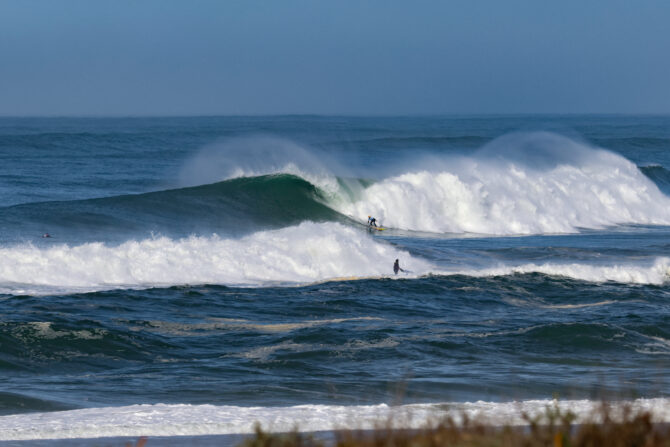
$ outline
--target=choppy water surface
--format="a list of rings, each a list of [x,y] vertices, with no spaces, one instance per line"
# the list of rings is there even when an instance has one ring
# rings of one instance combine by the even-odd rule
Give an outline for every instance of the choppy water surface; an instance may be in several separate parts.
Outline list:
[[[149,427],[173,434],[245,433],[257,419],[292,429],[289,415],[303,419],[308,430],[328,430],[336,420],[365,418],[394,404],[422,404],[412,411],[474,405],[511,416],[513,400],[539,406],[556,395],[580,408],[600,398],[626,399],[660,408],[667,407],[670,354],[670,197],[670,119],[662,117],[477,117],[377,118],[297,117],[129,119],[0,119],[0,384],[1,440],[153,434]],[[364,223],[372,214],[387,230],[369,232]],[[407,271],[393,275],[394,259]]]

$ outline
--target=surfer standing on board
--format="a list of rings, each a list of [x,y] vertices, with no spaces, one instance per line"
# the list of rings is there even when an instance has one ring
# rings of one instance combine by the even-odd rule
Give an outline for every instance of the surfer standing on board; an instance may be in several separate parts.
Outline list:
[[[368,216],[368,224],[371,228],[372,226],[377,227],[376,220],[374,217]]]
[[[400,271],[405,272],[405,270],[399,267],[399,261],[400,260],[396,259],[393,266],[394,274],[398,275],[397,274],[399,270]]]

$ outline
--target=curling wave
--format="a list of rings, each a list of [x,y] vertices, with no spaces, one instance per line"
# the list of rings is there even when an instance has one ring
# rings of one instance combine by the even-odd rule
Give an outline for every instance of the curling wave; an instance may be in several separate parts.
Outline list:
[[[31,203],[2,208],[0,223],[4,231],[2,243],[21,240],[28,234],[57,233],[66,242],[99,241],[116,242],[146,237],[151,231],[177,238],[192,234],[221,234],[239,236],[262,230],[292,226],[305,221],[350,223],[354,221],[364,222],[367,215],[373,215],[385,226],[403,230],[442,233],[469,233],[493,235],[572,233],[585,228],[594,229],[623,224],[670,225],[670,198],[660,190],[670,190],[670,173],[660,166],[638,167],[620,155],[551,133],[529,133],[501,137],[468,156],[425,155],[402,165],[402,173],[377,180],[336,176],[304,150],[292,147],[271,158],[273,145],[247,161],[238,153],[239,165],[227,164],[220,168],[212,156],[196,159],[184,173],[183,183],[195,182],[195,172],[212,162],[211,172],[197,179],[211,183],[141,194],[62,202]],[[298,153],[299,163],[287,161]]]
[[[345,217],[324,204],[325,199],[321,190],[302,178],[288,174],[277,174],[233,179],[212,184],[146,193],[76,201],[32,203],[3,208],[0,214],[0,225],[8,239],[21,240],[31,234],[42,234],[45,230],[58,236],[58,240],[71,241],[122,241],[132,238],[145,237],[152,232],[178,237],[190,234],[222,234],[239,236],[263,229],[287,227],[305,221],[346,221]]]

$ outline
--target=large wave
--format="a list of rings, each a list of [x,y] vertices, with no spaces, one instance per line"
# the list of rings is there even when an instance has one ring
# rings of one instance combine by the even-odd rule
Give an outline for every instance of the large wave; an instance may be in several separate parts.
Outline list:
[[[429,264],[387,243],[380,242],[363,231],[336,223],[318,223],[306,222],[299,225],[271,231],[261,231],[239,239],[197,236],[180,239],[161,237],[125,242],[115,247],[97,242],[73,246],[62,244],[46,247],[24,244],[0,248],[0,293],[17,294],[37,294],[192,284],[216,284],[232,286],[262,286],[303,284],[326,280],[389,276],[395,259],[399,258],[404,266],[418,274],[429,272]]]
[[[193,234],[210,234],[242,235],[263,229],[287,227],[305,221],[343,221],[347,219],[326,205],[321,190],[302,178],[286,174],[278,174],[233,179],[212,184],[139,194],[76,201],[32,203],[3,208],[0,214],[0,225],[4,231],[2,236],[11,240],[25,240],[31,235],[40,235],[46,231],[64,241],[122,241],[132,238],[145,237],[152,232],[178,237]]]
[[[504,136],[467,155],[425,154],[395,162],[386,161],[367,173],[352,167],[351,177],[343,166],[294,143],[269,138],[235,139],[203,149],[183,168],[180,188],[142,194],[65,202],[32,203],[4,208],[0,218],[0,225],[5,229],[3,242],[21,240],[28,234],[56,233],[67,242],[98,241],[118,242],[155,232],[175,238],[191,234],[209,235],[213,233],[237,236],[261,230],[296,225],[304,221],[365,222],[368,215],[374,215],[384,226],[404,230],[440,233],[503,235],[568,233],[623,224],[670,225],[670,200],[652,179],[664,188],[670,177],[663,167],[638,167],[620,155],[552,133],[525,133]]]
[[[497,139],[469,157],[432,159],[416,169],[410,167],[404,174],[384,179],[364,189],[357,201],[336,204],[337,209],[345,214],[360,218],[372,214],[386,226],[402,229],[435,232],[492,234],[496,235],[562,233],[576,232],[583,228],[599,228],[621,224],[670,224],[670,199],[631,162],[620,155],[554,134],[542,132],[510,135]]]

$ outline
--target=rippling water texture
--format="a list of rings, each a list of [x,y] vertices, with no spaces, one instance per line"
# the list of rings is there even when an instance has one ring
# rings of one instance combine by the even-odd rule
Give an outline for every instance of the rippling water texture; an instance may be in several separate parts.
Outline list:
[[[394,404],[478,405],[511,413],[508,401],[543,402],[556,396],[577,403],[601,398],[636,400],[667,406],[670,359],[670,197],[670,119],[661,117],[584,117],[337,118],[317,117],[124,119],[0,119],[0,414],[2,440],[92,436],[82,428],[97,416],[109,421],[99,435],[119,436],[125,426],[148,427],[135,419],[145,412],[180,434],[242,433],[257,419],[276,422],[294,406],[311,409],[307,430],[330,429],[329,423],[347,414],[354,419]],[[34,412],[47,412],[60,428],[31,421]],[[373,214],[386,231],[369,231],[364,224]],[[183,422],[216,413],[210,425]],[[404,270],[396,276],[391,269],[396,258]]]

